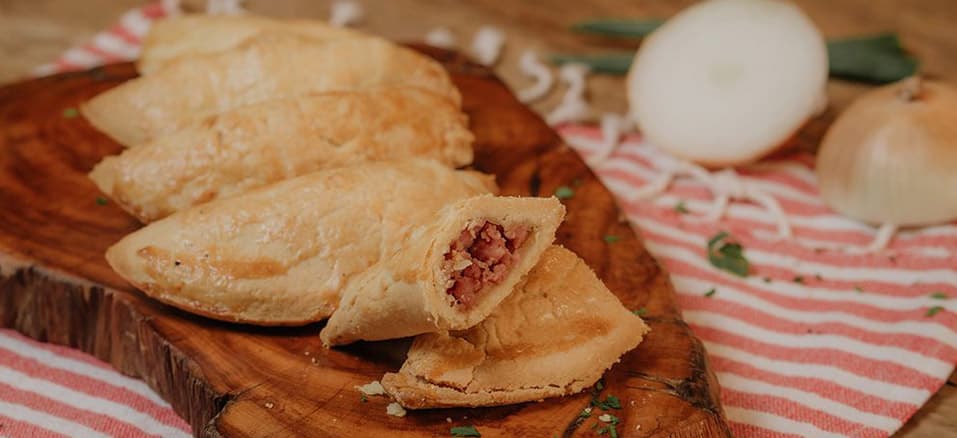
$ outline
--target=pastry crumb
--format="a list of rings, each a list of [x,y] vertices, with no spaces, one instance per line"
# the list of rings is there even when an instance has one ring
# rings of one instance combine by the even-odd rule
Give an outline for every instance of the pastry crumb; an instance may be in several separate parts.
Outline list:
[[[267,402],[263,405],[268,409],[272,409],[274,407],[274,403],[272,402]]]
[[[452,423],[452,419],[449,417],[448,417],[445,419],[447,423]]]
[[[369,396],[381,395],[385,395],[385,391],[383,387],[379,381],[374,381],[367,384],[359,386],[355,386],[356,389],[363,394]]]
[[[386,412],[388,415],[399,417],[404,417],[406,414],[406,410],[402,406],[395,402],[393,402],[387,405]]]

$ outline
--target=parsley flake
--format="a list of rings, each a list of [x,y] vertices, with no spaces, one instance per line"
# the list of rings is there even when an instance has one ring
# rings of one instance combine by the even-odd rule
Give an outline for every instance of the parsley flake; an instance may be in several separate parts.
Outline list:
[[[938,313],[944,310],[945,309],[941,306],[933,306],[928,309],[925,315],[927,317],[932,317],[936,315]]]
[[[633,314],[639,316],[643,316],[647,313],[647,309],[644,307],[632,311]]]
[[[366,403],[368,400],[367,396],[364,394],[360,394],[360,402],[362,403]]]
[[[717,293],[716,288],[711,288],[710,290],[705,293],[704,292],[704,297],[710,298]]]
[[[815,279],[818,281],[823,281],[823,277],[818,273],[815,274]]]
[[[804,277],[800,275],[798,275],[793,278],[793,282],[796,283],[800,284],[804,284]]]
[[[769,277],[764,277],[763,280],[765,283],[771,283],[772,281],[773,280]]]
[[[622,237],[615,235],[605,235],[603,238],[604,241],[609,244],[617,242],[622,239],[620,238]]]
[[[554,196],[561,200],[569,199],[573,197],[575,193],[573,189],[567,186],[562,186],[555,189]]]
[[[452,427],[450,430],[451,436],[458,437],[481,437],[480,433],[474,426],[470,425],[468,426],[462,426]]]
[[[604,414],[598,417],[601,422],[608,423],[606,426],[602,427],[597,430],[598,435],[602,435],[608,433],[610,437],[614,438],[618,438],[617,426],[620,422],[619,418],[613,415],[609,414]],[[593,427],[594,430],[597,427]],[[596,422],[596,426],[598,425]]]
[[[864,292],[863,288],[860,286],[855,286],[854,289],[856,292],[860,293]]]
[[[583,419],[586,418],[590,418],[593,407],[589,406],[585,408],[584,408],[579,415],[579,418]]]
[[[604,411],[611,409],[621,409],[620,401],[615,395],[610,395],[605,398],[605,400],[601,400],[596,397],[591,402],[592,406],[598,407],[600,409]]]
[[[595,390],[600,392],[601,391],[604,389],[604,384],[603,379],[601,379],[597,381],[594,386]]]
[[[750,267],[748,260],[744,256],[743,251],[743,247],[738,243],[727,241],[730,237],[729,233],[722,231],[713,236],[707,243],[708,257],[710,263],[716,267],[741,277],[747,277]]]
[[[679,200],[674,207],[673,210],[679,214],[685,214],[689,213],[689,211],[686,206],[684,200]]]
[[[79,111],[75,108],[72,107],[64,109],[62,114],[64,118],[73,118],[77,117]]]
[[[949,298],[950,297],[946,294],[942,292],[934,292],[930,294],[930,298],[941,300],[945,300]]]
[[[96,204],[101,206],[106,205],[108,204],[108,200],[106,198],[102,197],[96,197],[95,202]]]
[[[574,187],[576,188],[581,186],[583,182],[581,178],[575,178],[572,182],[572,187]]]

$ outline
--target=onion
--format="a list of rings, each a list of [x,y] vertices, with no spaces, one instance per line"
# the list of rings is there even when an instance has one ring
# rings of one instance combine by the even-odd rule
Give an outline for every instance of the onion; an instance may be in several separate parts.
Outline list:
[[[896,226],[921,226],[957,220],[957,89],[942,83],[927,81],[914,77],[866,93],[853,102],[839,117],[826,133],[817,158],[817,172],[821,193],[826,203],[841,214],[869,223]]]
[[[787,142],[822,106],[828,73],[827,50],[823,36],[803,12],[791,3],[775,0],[710,0],[688,8],[672,18],[649,36],[637,53],[627,80],[629,102],[637,124],[650,143],[676,156],[712,167],[743,164],[757,160]]]

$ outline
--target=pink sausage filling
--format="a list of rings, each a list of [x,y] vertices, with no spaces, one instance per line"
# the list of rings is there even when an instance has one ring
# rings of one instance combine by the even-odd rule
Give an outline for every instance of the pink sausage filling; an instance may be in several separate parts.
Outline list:
[[[500,283],[507,275],[518,259],[517,251],[528,238],[529,230],[527,226],[518,226],[507,228],[487,221],[464,229],[457,239],[452,242],[449,252],[445,254],[445,271],[450,273],[447,289],[447,293],[454,298],[456,303],[466,308],[473,306],[482,291],[488,286]]]

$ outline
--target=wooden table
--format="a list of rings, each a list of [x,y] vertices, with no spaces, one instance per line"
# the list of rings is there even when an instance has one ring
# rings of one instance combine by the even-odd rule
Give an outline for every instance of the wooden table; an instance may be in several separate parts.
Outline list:
[[[445,26],[453,30],[462,46],[467,46],[475,30],[481,25],[494,24],[509,34],[504,56],[497,69],[507,83],[519,89],[529,83],[517,69],[518,57],[528,48],[544,53],[559,52],[583,53],[632,48],[637,44],[576,35],[566,30],[570,24],[583,19],[597,17],[666,17],[694,1],[684,0],[631,1],[597,0],[552,0],[545,2],[474,0],[458,2],[445,0],[365,0],[367,20],[358,28],[401,40],[417,40],[434,27]],[[925,74],[957,83],[957,0],[927,0],[903,2],[892,0],[799,0],[800,4],[828,37],[836,37],[888,30],[897,30],[905,45],[922,61]],[[39,1],[35,0],[0,0],[0,82],[7,82],[28,76],[31,68],[54,59],[66,48],[86,41],[96,32],[112,24],[123,11],[143,3],[132,0]],[[936,437],[957,434],[957,378],[956,374],[897,435],[901,437]],[[329,1],[295,0],[248,0],[245,5],[249,10],[269,15],[306,17],[322,19],[328,17]],[[589,92],[596,116],[604,111],[624,112],[626,106],[621,78],[594,75],[588,82]],[[832,80],[829,85],[830,105],[828,113],[803,136],[813,143],[827,123],[856,96],[871,87]],[[556,105],[560,92],[532,105],[537,111],[545,111]],[[182,0],[184,8],[191,11],[202,10],[203,0]]]

